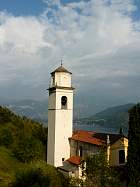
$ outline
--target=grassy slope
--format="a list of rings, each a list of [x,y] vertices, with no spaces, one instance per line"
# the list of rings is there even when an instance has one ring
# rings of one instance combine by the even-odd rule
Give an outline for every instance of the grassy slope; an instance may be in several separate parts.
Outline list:
[[[16,173],[23,171],[26,173],[26,171],[30,171],[31,168],[37,168],[41,169],[42,172],[43,170],[43,174],[49,177],[50,182],[49,187],[56,187],[61,186],[60,184],[64,179],[60,173],[58,173],[57,169],[52,166],[48,165],[47,164],[44,160],[39,160],[26,164],[19,162],[12,154],[10,150],[4,147],[0,146],[0,187],[8,187],[10,183],[14,181],[15,179]]]
[[[17,169],[25,167],[25,164],[21,163],[17,160],[13,156],[10,150],[2,146],[0,146],[0,186],[2,186],[6,185],[12,181],[14,179],[14,175],[17,170]]]

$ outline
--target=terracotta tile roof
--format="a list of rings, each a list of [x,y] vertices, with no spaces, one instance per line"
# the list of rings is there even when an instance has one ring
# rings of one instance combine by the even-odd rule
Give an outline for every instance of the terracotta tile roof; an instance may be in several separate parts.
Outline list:
[[[112,144],[116,142],[118,140],[123,137],[124,138],[128,138],[122,134],[116,134],[102,133],[98,133],[94,131],[86,131],[82,130],[78,130],[76,131],[75,131],[70,139],[74,140],[88,143],[93,144],[98,146],[105,145],[107,142],[107,135],[109,135],[110,144]]]
[[[69,162],[76,165],[80,165],[81,164],[82,158],[78,156],[73,156],[68,159],[66,160]]]
[[[92,136],[97,133],[93,131],[89,131],[79,130],[77,131],[75,131],[70,139],[74,140],[88,143],[93,144],[99,146],[100,146],[106,143],[106,141],[99,138]]]

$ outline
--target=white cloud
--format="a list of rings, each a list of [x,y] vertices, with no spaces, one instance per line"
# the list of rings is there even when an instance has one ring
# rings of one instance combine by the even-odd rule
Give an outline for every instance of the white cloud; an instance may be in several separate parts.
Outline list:
[[[45,27],[41,24],[37,18],[33,17],[17,17],[4,15],[6,16],[6,19],[4,20],[0,20],[1,24],[0,29],[0,44],[1,50],[5,51],[9,53],[30,53],[34,53],[38,52],[39,48],[47,46],[49,46],[43,39]]]
[[[3,12],[0,13],[0,77],[0,86],[4,84],[18,82],[17,84],[23,85],[23,90],[27,85],[31,88],[41,89],[48,84],[49,76],[49,72],[58,65],[61,58],[64,57],[64,64],[71,69],[74,74],[75,84],[82,90],[85,84],[90,85],[105,80],[109,79],[112,83],[112,88],[119,89],[121,82],[117,82],[117,77],[121,77],[122,81],[126,77],[130,78],[139,75],[140,71],[139,59],[140,57],[139,51],[140,45],[140,26],[139,21],[134,21],[131,17],[132,12],[137,8],[134,4],[132,0],[94,0],[71,3],[62,5],[59,0],[54,1],[44,0],[47,4],[46,11],[38,17],[16,17],[7,13]]]

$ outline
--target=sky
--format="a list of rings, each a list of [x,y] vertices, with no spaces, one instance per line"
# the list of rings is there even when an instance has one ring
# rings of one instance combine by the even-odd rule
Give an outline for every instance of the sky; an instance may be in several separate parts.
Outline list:
[[[76,102],[82,107],[86,108],[90,107],[93,113],[101,110],[107,107],[112,106],[140,101],[140,0],[52,0],[0,0],[0,97],[3,98],[20,100],[24,99],[47,100],[48,96],[47,90],[50,80],[50,73],[59,66],[62,58],[65,67],[73,73],[73,86],[76,88],[75,93]]]

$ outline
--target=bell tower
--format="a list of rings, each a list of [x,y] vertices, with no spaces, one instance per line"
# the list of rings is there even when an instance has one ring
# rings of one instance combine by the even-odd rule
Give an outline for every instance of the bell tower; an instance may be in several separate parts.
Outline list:
[[[73,74],[66,69],[61,65],[61,66],[51,73],[51,84],[49,90],[48,88],[49,93],[48,112],[48,142],[47,159],[47,163],[56,167],[61,166],[63,165],[63,161],[64,161],[70,157],[70,148],[69,139],[72,135],[73,115],[73,91],[74,89],[71,84],[71,75]]]

